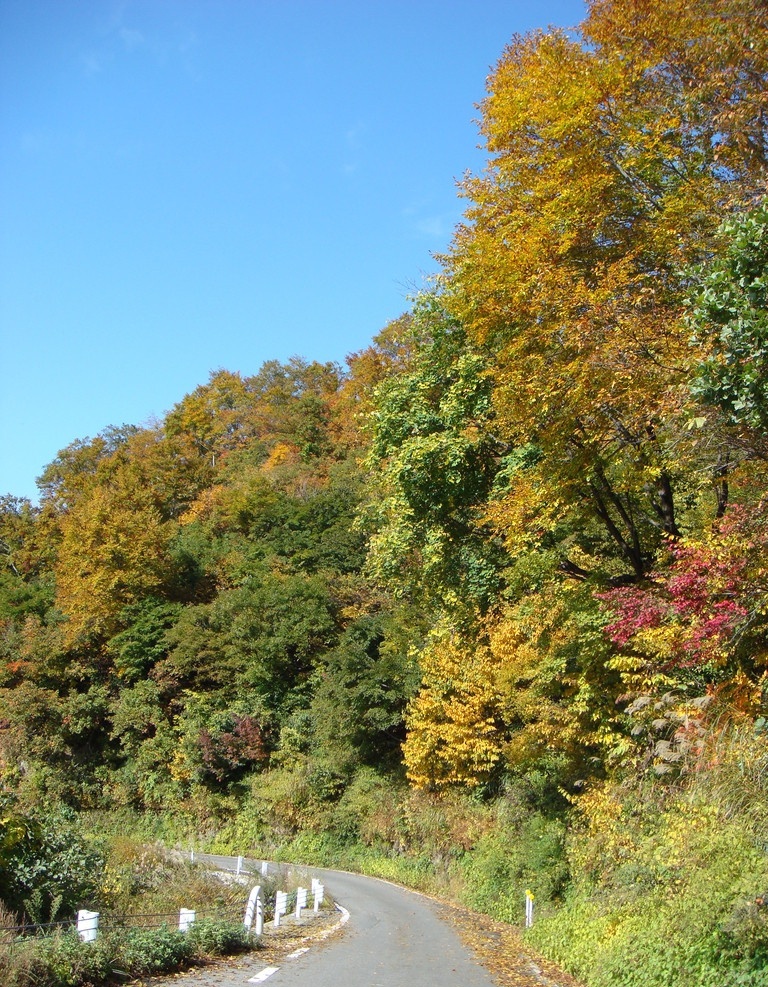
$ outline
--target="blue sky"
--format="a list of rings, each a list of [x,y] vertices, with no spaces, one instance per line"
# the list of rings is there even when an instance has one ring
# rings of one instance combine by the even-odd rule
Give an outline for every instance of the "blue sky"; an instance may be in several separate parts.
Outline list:
[[[576,25],[586,13],[582,0],[409,0],[0,0],[0,492],[36,499],[35,479],[61,448],[111,425],[144,424],[162,415],[219,367],[251,375],[267,360],[295,356],[341,363],[408,307],[408,298],[436,268],[433,253],[444,250],[463,211],[455,180],[483,166],[476,121],[487,77],[511,37],[536,27]]]

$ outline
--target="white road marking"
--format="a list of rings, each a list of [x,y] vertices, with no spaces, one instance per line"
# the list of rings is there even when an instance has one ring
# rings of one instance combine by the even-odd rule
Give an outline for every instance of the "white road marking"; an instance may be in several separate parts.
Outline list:
[[[335,902],[335,909],[340,913],[341,917],[339,923],[335,926],[325,930],[318,938],[319,941],[327,937],[339,927],[344,925],[350,919],[350,914],[347,909]],[[266,967],[258,974],[248,980],[247,983],[257,984],[261,984],[279,970],[279,967]],[[285,957],[288,960],[294,959],[309,951],[310,947],[304,947],[296,950]]]
[[[298,949],[291,953],[286,956],[286,960],[291,960],[296,958],[309,951],[309,947],[304,947]]]
[[[257,984],[262,983],[279,970],[279,967],[266,967],[258,974],[248,980],[248,983],[252,983]]]

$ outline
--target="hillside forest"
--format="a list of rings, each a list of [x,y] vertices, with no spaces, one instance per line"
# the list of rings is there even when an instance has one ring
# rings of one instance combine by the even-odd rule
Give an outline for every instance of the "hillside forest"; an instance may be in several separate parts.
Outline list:
[[[768,615],[768,7],[760,0],[592,0],[577,32],[536,32],[511,39],[489,77],[479,122],[487,165],[458,184],[466,208],[433,282],[343,366],[295,358],[247,373],[220,368],[152,425],[117,425],[63,448],[39,476],[39,505],[8,494],[0,503],[0,895],[16,914],[52,906],[57,891],[37,862],[68,832],[83,833],[111,813],[188,846],[271,852],[356,865],[446,890],[478,910],[521,924],[526,888],[535,894],[537,916],[529,942],[592,986],[768,984]]]

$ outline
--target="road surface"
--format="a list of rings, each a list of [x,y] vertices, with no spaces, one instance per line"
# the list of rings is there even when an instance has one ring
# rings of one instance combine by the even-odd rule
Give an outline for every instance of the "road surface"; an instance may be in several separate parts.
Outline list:
[[[440,906],[428,898],[384,881],[347,873],[312,869],[311,876],[319,876],[329,893],[341,908],[339,929],[319,942],[309,938],[291,953],[265,958],[258,952],[232,963],[190,972],[184,976],[153,981],[154,987],[172,983],[178,987],[238,987],[263,983],[273,987],[438,987],[498,987],[498,981],[476,961],[462,943],[453,927],[440,918]]]

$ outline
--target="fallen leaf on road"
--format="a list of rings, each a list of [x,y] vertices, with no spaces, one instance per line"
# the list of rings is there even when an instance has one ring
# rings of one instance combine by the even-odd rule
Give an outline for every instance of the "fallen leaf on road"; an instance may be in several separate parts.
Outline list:
[[[479,962],[496,978],[501,987],[584,987],[581,982],[535,952],[523,942],[519,929],[506,923],[499,922],[459,906],[441,904],[442,916],[453,925],[463,941],[474,953]]]

